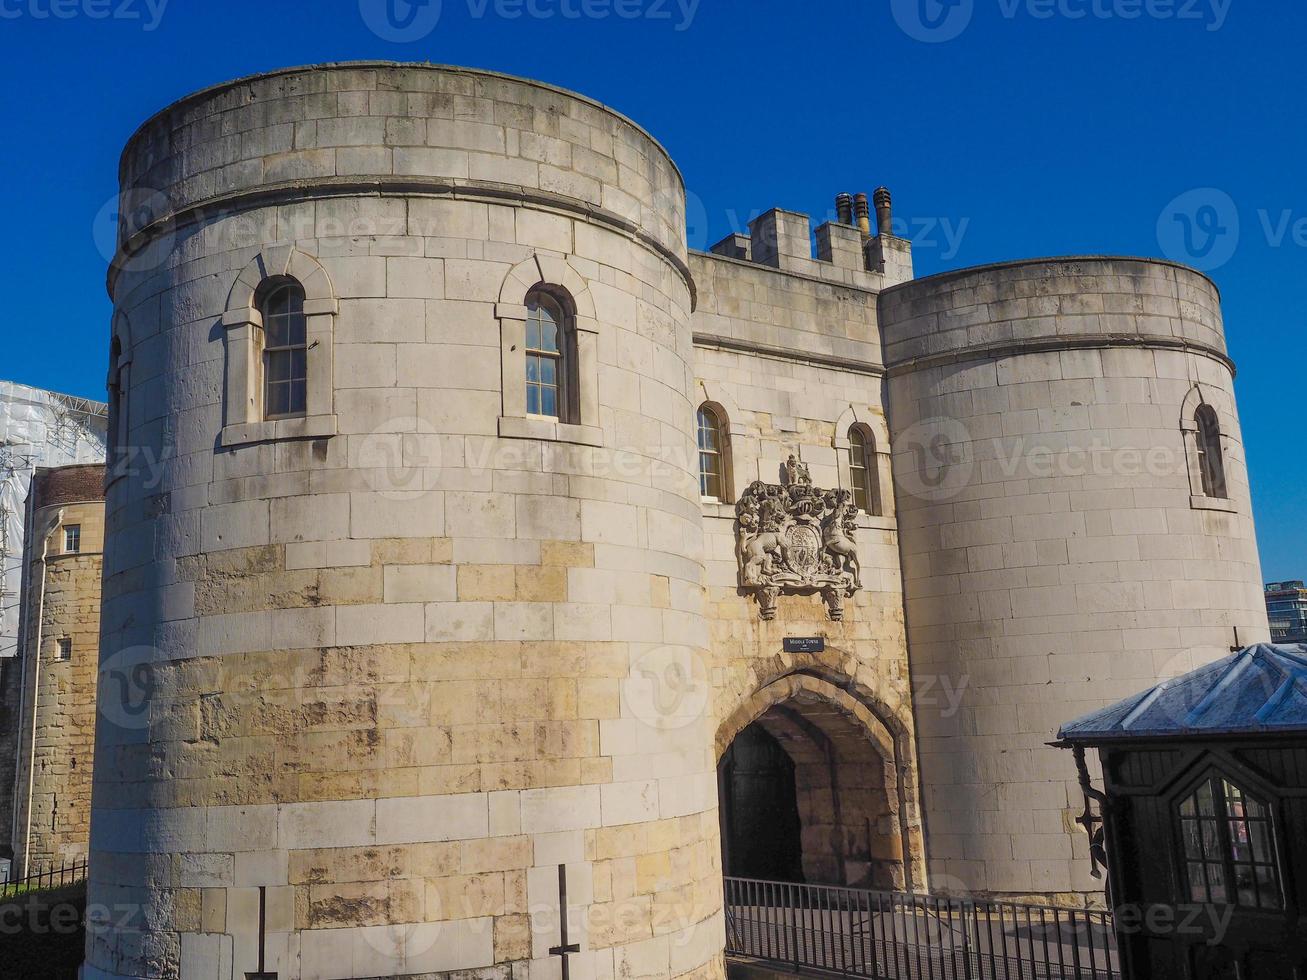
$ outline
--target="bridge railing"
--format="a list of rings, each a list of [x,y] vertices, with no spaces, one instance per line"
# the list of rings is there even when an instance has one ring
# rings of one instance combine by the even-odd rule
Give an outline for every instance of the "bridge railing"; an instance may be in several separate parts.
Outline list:
[[[816,972],[872,980],[1121,980],[1111,913],[1097,911],[736,878],[725,878],[727,952],[803,972]]]

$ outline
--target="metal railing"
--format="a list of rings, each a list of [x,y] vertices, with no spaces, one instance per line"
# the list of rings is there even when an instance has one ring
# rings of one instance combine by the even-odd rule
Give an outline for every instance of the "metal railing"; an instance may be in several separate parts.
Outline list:
[[[51,864],[37,866],[37,870],[22,878],[14,879],[0,883],[0,899],[12,897],[22,893],[45,890],[76,884],[86,879],[88,864],[86,858],[69,863],[64,863],[58,866]]]
[[[877,980],[1121,980],[1111,913],[1003,902],[952,899],[910,894],[732,878],[725,878],[727,953],[762,960],[794,972],[813,972]]]

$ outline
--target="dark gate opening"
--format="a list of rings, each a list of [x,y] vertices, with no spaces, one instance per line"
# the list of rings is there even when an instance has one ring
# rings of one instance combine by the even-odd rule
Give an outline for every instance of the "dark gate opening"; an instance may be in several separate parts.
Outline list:
[[[794,763],[779,743],[760,725],[755,723],[742,730],[720,761],[718,769],[723,866],[726,876],[791,882],[803,882],[801,832]]]

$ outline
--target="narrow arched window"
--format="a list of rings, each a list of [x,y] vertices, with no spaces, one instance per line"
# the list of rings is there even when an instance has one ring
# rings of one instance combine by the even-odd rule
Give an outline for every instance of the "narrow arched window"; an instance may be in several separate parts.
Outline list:
[[[699,408],[697,416],[697,439],[699,454],[699,473],[701,498],[721,502],[726,499],[726,444],[720,416],[711,406],[705,404]]]
[[[1282,908],[1282,894],[1272,815],[1269,807],[1223,776],[1211,775],[1180,803],[1178,809],[1185,876],[1191,901],[1275,910]]]
[[[303,288],[295,280],[281,279],[270,284],[261,297],[258,305],[263,324],[264,418],[271,419],[304,416],[307,404],[307,335]]]
[[[849,461],[850,481],[855,503],[859,510],[871,515],[881,515],[879,485],[874,437],[863,425],[854,425],[849,432]]]
[[[572,421],[572,408],[570,337],[566,311],[557,298],[542,289],[535,289],[528,295],[525,349],[526,373],[526,410],[528,414],[555,418],[564,422]]]
[[[1210,405],[1204,404],[1197,409],[1195,419],[1197,426],[1197,448],[1202,484],[1202,489],[1205,496],[1224,499],[1228,496],[1225,473],[1219,421],[1214,408]]]
[[[118,464],[125,453],[127,425],[123,370],[120,364],[122,357],[122,342],[118,336],[114,336],[111,341],[108,376],[107,375],[108,405],[107,446],[106,457],[107,464],[106,479],[111,481],[117,474]]]

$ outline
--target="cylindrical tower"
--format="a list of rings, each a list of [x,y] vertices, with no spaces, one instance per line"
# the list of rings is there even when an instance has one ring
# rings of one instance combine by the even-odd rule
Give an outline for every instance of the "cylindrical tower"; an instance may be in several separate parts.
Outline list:
[[[928,851],[934,888],[992,894],[1090,897],[1102,887],[1090,877],[1086,834],[1074,821],[1084,809],[1083,796],[1067,754],[1046,747],[1062,722],[1134,692],[1159,675],[1180,673],[1267,635],[1247,476],[1216,287],[1187,267],[1136,259],[1078,258],[1019,262],[940,275],[894,287],[881,295],[911,663],[916,694]]]
[[[102,666],[92,829],[91,904],[141,910],[130,922],[90,930],[86,978],[228,979],[261,968],[286,979],[434,975],[556,976],[565,955],[573,977],[718,977],[722,971],[721,890],[712,732],[708,729],[700,506],[697,487],[683,181],[664,150],[637,125],[593,101],[537,83],[466,69],[372,63],[292,69],[221,85],[184,99],[144,124],[122,158],[123,242],[109,280],[116,311]]]
[[[35,471],[29,492],[27,525],[24,634],[20,684],[21,697],[16,714],[17,776],[13,788],[12,840],[15,878],[86,859],[89,822],[100,616],[104,515],[103,494],[105,470],[103,464],[75,464]]]

